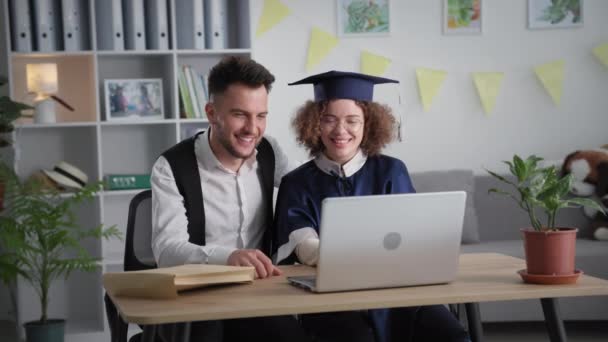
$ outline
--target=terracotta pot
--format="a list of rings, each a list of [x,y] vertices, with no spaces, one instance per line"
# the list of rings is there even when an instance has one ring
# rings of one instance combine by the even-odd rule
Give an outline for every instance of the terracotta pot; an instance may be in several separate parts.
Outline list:
[[[550,275],[571,275],[575,273],[576,237],[578,229],[574,228],[558,228],[558,231],[536,231],[530,228],[520,229],[523,234],[527,269],[527,274]]]

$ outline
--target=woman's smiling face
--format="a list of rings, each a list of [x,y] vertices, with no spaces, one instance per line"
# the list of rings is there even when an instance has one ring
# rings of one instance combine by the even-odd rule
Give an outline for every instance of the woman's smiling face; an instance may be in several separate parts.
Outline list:
[[[324,154],[330,159],[340,164],[344,164],[353,158],[357,152],[362,141],[363,137],[365,121],[363,110],[354,100],[346,99],[336,99],[329,102],[325,112],[321,115],[320,122],[321,137],[324,147]]]

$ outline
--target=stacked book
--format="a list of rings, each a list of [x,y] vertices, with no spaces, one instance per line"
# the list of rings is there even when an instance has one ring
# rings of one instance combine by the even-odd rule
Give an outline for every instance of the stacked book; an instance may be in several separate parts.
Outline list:
[[[178,80],[180,95],[180,106],[183,119],[184,118],[197,118],[202,119],[206,118],[205,106],[208,101],[208,92],[206,82],[207,77],[200,74],[192,67],[188,65],[181,65],[180,67]]]
[[[105,187],[109,190],[120,190],[143,189],[151,189],[150,180],[150,174],[110,174],[106,176]]]

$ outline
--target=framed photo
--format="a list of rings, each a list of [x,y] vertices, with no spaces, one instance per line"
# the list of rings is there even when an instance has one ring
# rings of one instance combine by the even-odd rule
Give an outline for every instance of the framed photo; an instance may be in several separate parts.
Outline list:
[[[482,34],[482,19],[483,15],[482,6],[482,0],[443,0],[443,30],[444,34]]]
[[[388,36],[390,33],[390,0],[337,0],[337,26],[338,36],[345,37],[372,36]]]
[[[558,28],[562,28],[583,27],[583,0],[556,1],[546,0],[528,0],[528,28],[533,29]]]
[[[106,120],[110,121],[117,120],[164,119],[163,102],[163,94],[162,79],[157,79],[106,79],[104,83],[105,93],[105,108]]]

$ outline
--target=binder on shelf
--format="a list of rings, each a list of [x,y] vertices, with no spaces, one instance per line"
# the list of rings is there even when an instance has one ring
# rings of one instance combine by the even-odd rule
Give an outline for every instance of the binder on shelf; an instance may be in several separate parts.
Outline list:
[[[10,9],[10,15],[13,51],[20,52],[31,52],[33,46],[32,37],[31,14],[29,1],[9,1]]]
[[[204,4],[205,24],[205,44],[207,49],[224,49],[228,48],[228,2],[224,0],[206,0]]]
[[[98,48],[102,50],[108,50],[121,51],[125,49],[124,35],[123,16],[122,4],[121,0],[106,0],[102,1],[95,1],[97,17],[97,40]]]
[[[146,50],[146,38],[145,21],[143,0],[129,0],[123,2],[123,7],[125,34],[125,42],[126,49],[135,50]]]
[[[60,10],[58,1],[54,0],[38,0],[32,2],[33,6],[34,14],[35,42],[36,48],[37,51],[48,52],[56,51],[60,49],[59,42],[60,27],[58,23]]]
[[[169,50],[169,38],[168,19],[167,4],[166,0],[148,0],[146,3],[146,16],[147,20],[146,31],[147,48],[150,49]]]
[[[88,31],[86,28],[87,23],[86,18],[87,18],[86,9],[82,0],[62,0],[61,6],[62,20],[63,35],[64,49],[67,51],[79,51],[85,49],[85,44],[86,34]]]
[[[175,4],[176,10],[176,18],[179,18],[179,25],[177,25],[178,32],[177,36],[178,46],[179,49],[205,49],[205,25],[203,0],[176,0]]]
[[[147,189],[151,188],[150,181],[150,174],[110,174],[106,176],[106,189],[111,190],[118,190],[141,189]]]

